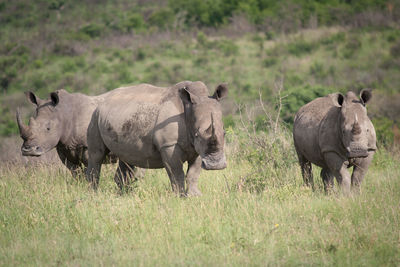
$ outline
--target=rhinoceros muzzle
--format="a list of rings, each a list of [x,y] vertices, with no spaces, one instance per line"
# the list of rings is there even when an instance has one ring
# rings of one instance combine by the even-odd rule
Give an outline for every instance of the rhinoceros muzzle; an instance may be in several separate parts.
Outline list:
[[[368,149],[362,147],[352,146],[351,146],[346,148],[347,152],[347,157],[350,158],[363,158],[368,156]]]
[[[42,148],[38,146],[23,146],[21,149],[22,155],[25,156],[37,156],[35,157],[41,156],[44,152]]]
[[[202,158],[202,163],[201,167],[206,170],[220,170],[226,168],[227,164],[225,155],[222,153],[223,154],[218,154],[216,155],[210,154],[203,157]]]

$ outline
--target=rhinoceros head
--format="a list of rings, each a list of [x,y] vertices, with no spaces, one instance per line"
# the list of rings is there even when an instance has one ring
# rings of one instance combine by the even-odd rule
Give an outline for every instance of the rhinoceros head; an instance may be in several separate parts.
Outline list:
[[[354,93],[350,91],[344,96],[339,93],[337,100],[340,107],[341,105],[341,110],[339,118],[340,128],[342,143],[346,150],[348,158],[366,157],[370,149],[368,146],[368,138],[370,135],[371,127],[372,125],[367,115],[367,111],[365,105],[371,99],[372,95],[370,90],[365,89],[360,92],[360,99]]]
[[[202,96],[196,95],[185,87],[180,90],[180,95],[184,105],[187,127],[192,144],[197,152],[202,158],[202,168],[209,170],[226,169],[226,160],[224,152],[224,133],[220,100],[227,95],[228,91],[226,84],[222,84],[217,87],[213,96]]]
[[[60,140],[61,132],[61,125],[59,115],[56,107],[59,102],[58,92],[54,92],[50,94],[50,100],[43,100],[35,96],[35,94],[31,92],[25,92],[26,95],[29,101],[33,103],[36,107],[36,112],[35,116],[30,118],[29,125],[25,125],[22,121],[19,111],[17,109],[17,121],[21,137],[24,141],[21,149],[23,156],[39,156],[55,147]]]

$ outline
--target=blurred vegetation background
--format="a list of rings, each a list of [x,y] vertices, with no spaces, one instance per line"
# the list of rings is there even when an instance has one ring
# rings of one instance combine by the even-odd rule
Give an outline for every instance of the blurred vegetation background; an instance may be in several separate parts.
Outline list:
[[[14,114],[17,106],[22,107],[26,116],[33,111],[22,92],[32,90],[42,98],[46,98],[49,92],[62,88],[72,92],[81,92],[94,95],[128,84],[149,83],[161,86],[167,86],[183,80],[200,80],[205,82],[211,90],[220,82],[228,82],[230,90],[230,98],[224,102],[226,128],[233,130],[239,125],[240,105],[259,106],[261,97],[266,111],[274,116],[278,110],[282,120],[290,129],[294,114],[301,106],[315,98],[332,92],[352,90],[358,92],[364,88],[373,88],[374,99],[369,106],[369,114],[376,128],[380,145],[388,147],[400,142],[400,27],[400,2],[392,0],[298,0],[273,1],[269,0],[171,0],[167,1],[157,0],[89,0],[85,1],[65,0],[8,0],[0,2],[0,118],[0,146],[10,137],[18,135]],[[257,131],[267,131],[270,122],[263,111],[255,109],[251,116],[255,123]]]

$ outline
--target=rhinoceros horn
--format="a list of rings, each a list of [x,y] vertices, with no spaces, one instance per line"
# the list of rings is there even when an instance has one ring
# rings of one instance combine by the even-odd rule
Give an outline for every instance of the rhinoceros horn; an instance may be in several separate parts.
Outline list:
[[[30,133],[29,126],[23,124],[20,113],[19,109],[17,109],[16,114],[17,123],[18,125],[21,137],[25,139],[29,137],[30,135]]]
[[[216,138],[215,131],[214,121],[213,117],[213,113],[211,113],[211,122],[212,136],[211,134],[212,138],[216,139],[214,138]]]
[[[353,125],[352,132],[353,135],[357,135],[361,133],[361,128],[359,124],[357,114],[355,116],[355,121]]]

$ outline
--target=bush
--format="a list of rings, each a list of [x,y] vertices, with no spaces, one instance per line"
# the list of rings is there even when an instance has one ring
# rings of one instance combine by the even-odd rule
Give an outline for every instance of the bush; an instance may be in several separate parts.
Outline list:
[[[277,59],[274,57],[269,57],[263,60],[263,66],[267,68],[272,66],[276,64],[277,63]]]
[[[226,39],[222,39],[218,41],[217,40],[217,45],[216,45],[221,52],[226,56],[238,55],[239,47],[231,40]]]
[[[104,27],[100,25],[96,24],[89,24],[80,28],[79,32],[85,34],[91,38],[95,38],[100,36],[101,35],[103,30],[104,30]]]
[[[309,42],[302,40],[298,40],[298,41],[290,43],[287,48],[289,53],[298,57],[303,55],[312,53],[317,47],[318,46],[314,43]]]
[[[377,143],[386,147],[390,147],[393,143],[394,139],[394,134],[392,129],[394,125],[393,121],[386,117],[382,117],[378,118],[373,118],[372,121],[373,124],[376,132],[377,139]]]
[[[230,127],[229,134],[234,136],[229,138],[239,146],[233,155],[235,160],[240,162],[245,161],[250,164],[251,170],[246,174],[242,176],[239,182],[239,188],[253,192],[261,192],[269,188],[279,187],[293,183],[293,180],[290,181],[290,174],[287,170],[292,167],[297,165],[296,156],[294,151],[292,137],[290,131],[278,121],[266,119],[271,114],[261,114],[253,120],[241,118],[243,125],[239,130],[236,126],[234,132]]]
[[[10,110],[10,109],[3,104],[0,107],[0,114],[2,114],[2,116],[0,116],[0,136],[9,136],[14,135],[18,133],[18,131],[14,115]]]
[[[282,110],[282,117],[285,122],[292,124],[293,122],[294,116],[296,113],[302,106],[318,97],[325,96],[335,91],[329,88],[320,86],[310,86],[308,85],[303,87],[295,87],[290,89],[285,92],[288,96],[284,100],[284,104]]]
[[[362,43],[359,39],[358,37],[352,37],[350,40],[349,38],[342,52],[344,58],[349,59],[353,57],[361,48],[362,47]]]
[[[172,26],[173,23],[175,19],[175,17],[171,9],[167,8],[161,8],[151,14],[148,20],[148,23],[152,26],[156,26],[160,29],[163,30],[167,29]]]
[[[146,26],[145,22],[142,15],[139,13],[132,13],[127,17],[123,23],[123,28],[125,32],[130,32],[133,30],[139,31],[143,30]]]

